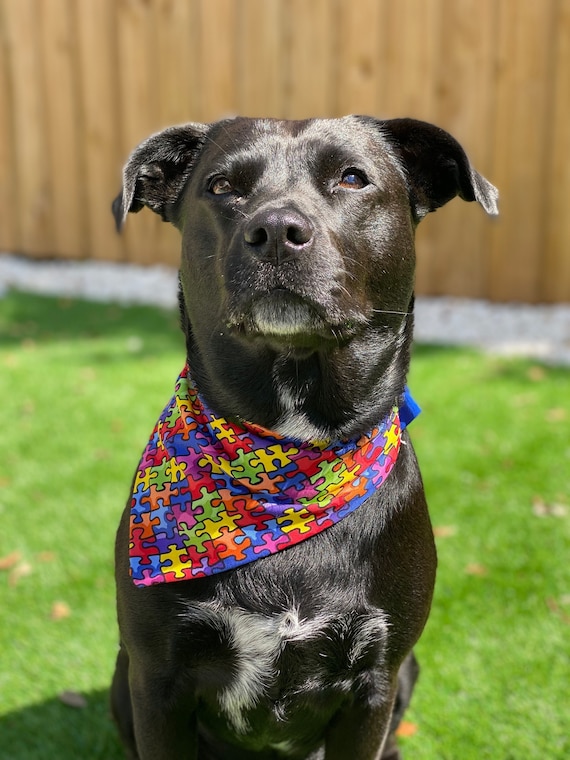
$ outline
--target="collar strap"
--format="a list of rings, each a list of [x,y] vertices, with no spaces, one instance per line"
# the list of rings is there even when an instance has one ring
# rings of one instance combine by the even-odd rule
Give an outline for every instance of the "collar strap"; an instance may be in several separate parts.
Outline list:
[[[385,420],[367,435],[347,442],[298,441],[250,424],[241,426],[220,417],[204,403],[191,383],[187,365],[178,379],[174,395],[160,416],[138,466],[133,486],[130,519],[130,569],[133,582],[140,586],[202,577],[225,571],[280,551],[315,535],[338,522],[356,509],[380,487],[389,474],[398,456],[402,430],[420,410],[406,390],[401,408],[395,406]]]

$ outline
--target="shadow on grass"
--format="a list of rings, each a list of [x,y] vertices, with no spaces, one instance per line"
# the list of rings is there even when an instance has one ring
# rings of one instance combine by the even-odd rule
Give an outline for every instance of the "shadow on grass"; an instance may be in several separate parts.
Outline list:
[[[63,298],[47,297],[13,291],[0,299],[0,340],[5,345],[20,345],[25,341],[44,343],[61,340],[83,340],[87,339],[144,337],[145,343],[150,342],[153,349],[168,351],[184,345],[177,310],[167,310],[144,306],[124,306]]]
[[[79,760],[124,760],[124,755],[120,746],[116,729],[111,718],[108,701],[109,695],[107,690],[98,690],[85,695],[87,702],[87,707],[80,709],[72,708],[65,705],[57,698],[29,706],[0,717],[0,760]]]

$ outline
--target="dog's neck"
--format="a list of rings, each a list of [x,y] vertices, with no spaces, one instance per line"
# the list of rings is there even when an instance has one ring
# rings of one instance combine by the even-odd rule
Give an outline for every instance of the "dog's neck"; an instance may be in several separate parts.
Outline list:
[[[130,527],[130,556],[132,579],[138,586],[210,576],[283,550],[322,532],[354,512],[382,486],[397,460],[403,428],[418,411],[409,397],[400,409],[394,405],[389,415],[368,433],[348,441],[303,441],[284,437],[255,425],[233,423],[206,405],[194,385],[187,365],[178,378],[173,396],[161,414],[141,458],[133,484]]]
[[[316,351],[302,359],[285,350],[281,352],[218,332],[210,336],[210,340],[220,344],[210,351],[201,351],[201,341],[194,333],[182,306],[182,323],[186,336],[188,360],[200,391],[212,406],[229,419],[247,420],[287,436],[308,440],[322,438],[337,440],[350,438],[368,430],[384,417],[403,394],[409,362],[413,328],[412,302],[407,316],[401,317],[398,329],[381,329],[374,326],[344,346],[324,352]]]

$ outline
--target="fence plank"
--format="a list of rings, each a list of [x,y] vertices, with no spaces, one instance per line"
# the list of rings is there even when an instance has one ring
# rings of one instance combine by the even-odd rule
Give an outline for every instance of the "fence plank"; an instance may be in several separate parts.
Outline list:
[[[556,21],[556,38],[554,42],[556,52],[555,65],[556,76],[553,102],[552,125],[552,137],[549,141],[548,174],[546,193],[548,198],[547,217],[547,233],[544,259],[541,269],[541,297],[547,301],[557,301],[570,300],[570,215],[568,211],[568,201],[570,194],[570,0],[562,0],[558,6],[559,15]]]
[[[200,80],[201,102],[199,112],[199,119],[207,122],[238,114],[238,87],[237,83],[238,49],[235,31],[238,21],[238,10],[235,0],[200,0],[199,9],[199,30],[198,44],[200,52],[200,63],[195,75]]]
[[[86,253],[86,232],[84,224],[84,210],[88,204],[87,189],[82,177],[81,155],[79,145],[79,118],[77,74],[77,55],[75,31],[72,24],[72,4],[67,0],[50,0],[49,4],[40,2],[38,9],[45,90],[45,119],[47,154],[52,192],[51,211],[54,250],[62,257],[83,257]]]
[[[545,194],[546,180],[545,147],[550,136],[548,123],[551,103],[551,48],[554,16],[552,0],[536,3],[531,0],[522,2],[503,2],[499,4],[499,31],[501,43],[499,54],[499,73],[496,92],[495,155],[494,177],[502,191],[501,216],[491,233],[489,294],[496,300],[522,299],[529,302],[539,299],[539,266],[545,240]]]
[[[154,56],[148,53],[154,49],[154,19],[152,6],[144,0],[120,0],[117,4],[119,95],[121,119],[121,144],[125,153],[160,127],[160,118],[154,108],[154,96],[160,84],[156,76]],[[137,217],[136,224],[132,222],[125,227],[124,239],[128,260],[146,264],[156,260],[160,218],[146,211]]]
[[[19,0],[5,4],[6,31],[11,69],[11,90],[13,94],[14,143],[14,153],[18,175],[17,192],[17,210],[20,220],[20,244],[23,251],[32,255],[49,255],[55,251],[50,220],[51,192],[45,133],[41,126],[44,122],[44,97],[41,78],[42,62],[39,53],[39,29],[36,22],[38,10],[36,0]]]
[[[20,250],[20,242],[19,219],[17,207],[19,177],[14,158],[14,147],[15,138],[13,120],[13,101],[9,65],[9,41],[7,33],[7,23],[6,16],[9,11],[6,0],[0,0],[0,250],[15,251]]]
[[[171,125],[199,120],[199,99],[202,87],[199,78],[199,53],[198,4],[197,0],[156,0],[152,7],[153,15],[154,40],[152,58],[152,64],[156,72],[156,88],[153,94],[153,111],[156,116],[154,122],[156,129]]]
[[[337,56],[338,64],[337,88],[338,90],[337,111],[342,114],[358,113],[375,115],[379,110],[379,99],[378,82],[381,75],[377,52],[381,43],[382,5],[375,0],[341,0],[338,10]]]
[[[383,97],[389,109],[389,115],[409,116],[419,118],[430,119],[434,110],[434,90],[432,84],[439,56],[441,21],[441,0],[400,0],[385,5],[385,26],[386,63],[384,72]]]
[[[114,233],[113,222],[110,212],[110,202],[120,186],[121,147],[120,140],[118,94],[117,90],[116,7],[114,0],[82,0],[77,19],[77,35],[79,43],[79,65],[82,84],[81,95],[82,120],[84,129],[83,142],[85,175],[84,180],[89,190],[89,201],[87,205],[87,226],[89,237],[88,255],[93,258],[120,261],[124,259],[125,253],[122,239]]]
[[[134,144],[162,126],[193,120],[212,120],[231,113],[301,118],[311,115],[336,116],[352,111],[376,113],[379,117],[412,116],[441,124],[463,143],[475,167],[499,187],[501,216],[495,225],[469,205],[456,200],[419,227],[417,292],[490,297],[496,300],[570,300],[570,219],[565,206],[570,190],[570,129],[570,0],[324,0],[24,0],[0,0],[0,247],[36,255],[77,256],[177,264],[179,247],[178,235],[149,211],[142,214],[121,239],[115,235],[108,205],[120,186],[120,168]]]
[[[286,6],[287,11],[284,22],[286,33],[286,62],[287,80],[285,84],[285,114],[287,118],[302,119],[314,116],[330,116],[335,106],[334,101],[336,65],[336,32],[334,15],[335,5],[329,0],[313,0],[309,3],[304,0],[289,0]]]
[[[441,19],[440,43],[437,67],[432,84],[436,94],[433,115],[433,120],[447,129],[463,145],[474,167],[492,180],[493,81],[495,72],[496,24],[497,4],[495,0],[446,0]],[[457,200],[436,214],[430,223],[433,238],[429,263],[424,255],[418,259],[418,284],[421,289],[433,294],[464,295],[472,297],[483,297],[487,283],[487,257],[490,222],[480,210]]]
[[[237,33],[239,49],[238,56],[238,81],[239,85],[238,100],[239,113],[248,116],[263,116],[279,118],[284,116],[283,86],[285,79],[282,63],[283,55],[283,9],[281,0],[249,0],[239,5],[240,11],[238,19]]]
[[[441,30],[441,0],[428,0],[418,3],[414,0],[401,0],[397,4],[392,2],[385,6],[386,22],[384,29],[386,54],[385,59],[386,79],[382,86],[383,96],[390,116],[407,116],[430,121],[434,120],[436,99],[433,84],[437,71]],[[417,273],[417,285],[419,292],[427,289],[424,283],[425,272],[430,271],[435,262],[439,245],[437,231],[440,218],[428,218],[418,228],[416,240],[418,268]],[[446,208],[440,214],[446,214]]]

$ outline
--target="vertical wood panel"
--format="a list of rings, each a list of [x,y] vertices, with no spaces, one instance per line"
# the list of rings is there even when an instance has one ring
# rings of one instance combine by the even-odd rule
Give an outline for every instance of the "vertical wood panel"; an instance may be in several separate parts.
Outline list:
[[[17,210],[18,188],[19,176],[14,158],[14,146],[15,138],[13,120],[13,102],[9,63],[9,42],[7,32],[7,21],[6,17],[10,10],[6,0],[0,0],[0,250],[13,251],[20,251],[19,219]]]
[[[155,0],[152,7],[154,38],[152,53],[152,65],[155,70],[156,87],[153,96],[153,108],[160,128],[171,125],[198,120],[200,88],[198,65],[199,57],[198,0]]]
[[[198,69],[195,73],[195,84],[199,84],[202,98],[199,114],[200,120],[207,122],[238,114],[238,84],[237,79],[238,55],[237,36],[235,32],[238,23],[237,6],[235,0],[200,0],[199,9],[199,37],[197,42],[200,52],[200,61]]]
[[[385,11],[386,59],[383,92],[389,115],[408,116],[431,120],[434,109],[434,97],[433,80],[438,60],[441,28],[441,0],[399,0],[384,6]]]
[[[120,186],[121,166],[138,141],[168,124],[212,120],[232,114],[301,118],[368,111],[381,117],[410,116],[435,122],[452,133],[466,149],[475,167],[499,187],[501,217],[493,223],[475,206],[456,200],[421,224],[418,233],[418,292],[488,297],[498,300],[570,300],[570,216],[567,212],[570,177],[570,0],[248,0],[0,0],[0,247],[33,255],[84,256],[113,260],[178,263],[179,235],[149,211],[131,219],[122,238],[115,234],[109,204]]]
[[[378,53],[381,44],[382,4],[374,0],[340,0],[337,16],[339,25],[336,54],[338,62],[338,76],[336,81],[338,89],[337,110],[339,114],[357,113],[375,115],[379,110],[379,94],[378,82],[383,73],[380,68],[380,57]]]
[[[110,208],[111,201],[119,189],[121,178],[120,171],[122,156],[119,122],[119,103],[117,91],[118,67],[116,45],[116,8],[114,0],[82,0],[77,15],[77,36],[79,44],[79,65],[81,80],[81,99],[83,134],[83,144],[85,175],[83,179],[88,189],[87,224],[89,239],[88,255],[93,258],[120,261],[124,259],[124,247],[122,239],[115,233]]]
[[[555,49],[554,70],[555,82],[552,114],[551,137],[548,141],[549,149],[547,164],[548,170],[547,185],[544,189],[548,198],[547,215],[547,234],[544,255],[539,252],[541,277],[541,297],[548,301],[570,301],[570,215],[569,211],[570,187],[570,0],[561,0],[559,7],[559,15],[556,21],[556,36],[552,43]]]
[[[286,54],[287,80],[284,86],[286,99],[285,114],[287,118],[302,119],[314,116],[330,116],[334,108],[334,100],[337,51],[334,14],[336,9],[334,0],[313,0],[309,3],[304,0],[289,0],[286,5],[284,24],[286,32]]]
[[[171,125],[202,120],[201,102],[205,95],[205,88],[201,81],[200,56],[199,0],[155,0],[152,20],[154,35],[152,64],[155,69],[155,79],[151,107],[153,115],[151,132]],[[178,266],[180,255],[180,235],[171,225],[163,223],[147,209],[143,217],[151,217],[141,224],[153,226],[154,250],[147,251],[151,263],[159,262],[171,266]],[[130,220],[125,235],[133,234],[143,218],[142,214]],[[130,259],[138,261],[141,256],[134,240],[129,251]],[[134,143],[125,146],[125,154],[134,147]]]
[[[82,174],[82,166],[79,145],[80,133],[77,78],[77,54],[75,32],[72,23],[72,6],[69,0],[50,0],[50,3],[40,3],[38,8],[41,37],[42,68],[45,91],[45,132],[47,143],[47,156],[52,190],[51,211],[54,250],[62,257],[80,257],[86,254],[86,236],[83,222],[88,193]]]
[[[432,120],[444,127],[456,137],[466,150],[473,166],[492,181],[492,134],[493,120],[492,95],[495,71],[496,27],[497,0],[444,0],[442,10],[439,54],[433,84],[436,98]],[[418,287],[430,293],[479,297],[484,296],[487,279],[487,256],[490,221],[479,207],[456,200],[430,218],[433,243],[429,265],[425,257],[420,256],[418,262]]]
[[[125,154],[149,135],[159,130],[161,126],[160,115],[155,108],[156,93],[161,84],[156,75],[153,7],[145,0],[117,0],[118,58],[118,79],[121,114],[121,145]],[[123,232],[128,260],[151,264],[156,258],[159,232],[160,218],[146,209],[135,218],[130,219]]]
[[[388,116],[407,116],[429,121],[435,121],[436,97],[434,85],[439,59],[439,49],[442,30],[442,0],[424,0],[419,4],[413,0],[403,0],[386,7],[385,43],[386,47],[386,79],[383,88]],[[418,267],[417,272],[417,285],[420,292],[425,291],[423,283],[425,272],[430,271],[436,261],[439,244],[437,232],[437,219],[432,215],[423,221],[417,230],[416,243]],[[443,209],[440,214],[445,214],[448,209]]]
[[[500,57],[496,97],[494,176],[502,191],[501,216],[491,233],[490,279],[486,291],[496,300],[522,299],[530,302],[539,299],[539,266],[545,240],[544,216],[546,211],[545,197],[546,181],[545,149],[549,134],[551,59],[554,3],[550,0],[535,3],[529,0],[520,3],[513,0],[504,0],[499,6]]]
[[[282,63],[283,26],[284,22],[282,0],[247,0],[239,4],[240,12],[238,20],[237,33],[239,48],[238,81],[239,87],[238,105],[240,114],[251,116],[263,116],[279,118],[284,116],[283,84],[285,79]]]
[[[45,115],[41,76],[40,31],[37,21],[38,13],[37,0],[13,0],[5,5],[6,35],[9,53],[15,142],[13,148],[18,175],[17,192],[17,210],[20,222],[20,244],[23,250],[32,255],[50,255],[54,250],[50,220],[51,195],[47,147],[43,126]]]

